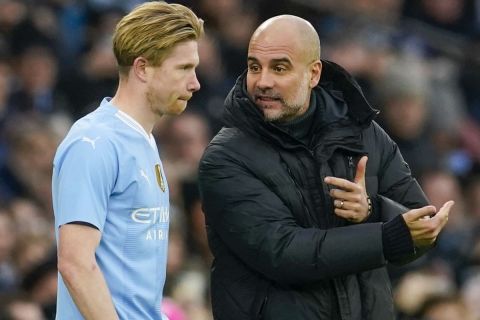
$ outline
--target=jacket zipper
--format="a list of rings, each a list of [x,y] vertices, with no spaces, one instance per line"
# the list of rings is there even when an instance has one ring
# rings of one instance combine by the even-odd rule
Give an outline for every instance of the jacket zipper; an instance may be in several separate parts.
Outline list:
[[[346,169],[347,179],[351,179],[351,181],[353,181],[355,176],[354,175],[354,167],[353,156],[347,156],[347,167]]]
[[[268,295],[265,295],[265,296],[262,302],[259,312],[257,316],[257,320],[261,320],[263,317],[264,310],[268,300]]]

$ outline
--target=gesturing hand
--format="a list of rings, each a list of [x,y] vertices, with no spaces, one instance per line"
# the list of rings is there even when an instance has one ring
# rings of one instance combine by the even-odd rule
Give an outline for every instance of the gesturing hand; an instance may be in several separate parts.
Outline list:
[[[411,237],[416,247],[424,247],[433,244],[441,230],[444,228],[448,220],[449,213],[455,201],[448,201],[443,205],[439,211],[435,214],[436,210],[435,206],[427,206],[417,209],[410,210],[402,215],[410,231]]]
[[[324,181],[328,184],[337,188],[330,190],[330,196],[333,198],[335,210],[335,214],[352,222],[358,223],[363,221],[369,216],[369,204],[367,199],[368,197],[366,192],[365,179],[366,166],[368,158],[367,156],[363,156],[358,163],[354,180],[353,182],[345,179],[334,177],[326,177]]]

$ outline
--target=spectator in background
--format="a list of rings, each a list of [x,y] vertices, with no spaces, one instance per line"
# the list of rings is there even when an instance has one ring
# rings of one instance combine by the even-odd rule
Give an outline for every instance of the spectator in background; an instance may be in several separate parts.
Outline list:
[[[64,112],[68,107],[62,93],[57,89],[58,73],[58,62],[51,49],[46,46],[29,46],[20,53],[18,60],[18,86],[11,95],[9,104],[10,108],[9,113],[15,114],[22,113],[29,115],[44,115],[51,114],[55,112]]]
[[[18,281],[17,276],[17,271],[14,267],[12,256],[17,236],[15,232],[14,224],[10,214],[5,208],[0,208],[0,294],[10,292],[15,289]]]
[[[78,119],[94,109],[97,101],[110,92],[114,92],[118,82],[118,73],[114,55],[111,49],[110,42],[110,38],[105,38],[107,37],[96,40],[80,59],[79,67],[70,73],[63,75],[60,85],[60,90],[64,92],[70,108],[69,110],[73,118]]]
[[[467,210],[471,216],[472,221],[473,236],[470,245],[471,247],[469,251],[469,263],[468,270],[464,270],[467,272],[480,268],[480,175],[476,175],[471,177],[467,185],[465,194],[466,198]]]
[[[33,302],[34,302],[41,306],[43,313],[47,320],[54,320],[55,316],[57,288],[57,260],[55,255],[50,254],[45,256],[42,260],[31,264],[28,273],[23,276],[21,288],[29,295]]]
[[[480,88],[480,24],[479,25],[479,30],[471,43],[467,45],[465,52],[465,56],[461,63],[460,85],[467,104],[468,111],[472,119],[480,126],[480,98],[478,95]],[[480,16],[478,21],[480,22]]]
[[[38,3],[33,10],[27,1],[17,0],[13,2],[21,3],[25,6],[24,9],[30,9],[25,11],[20,16],[11,30],[7,35],[7,38],[10,48],[14,54],[21,54],[33,46],[47,47],[54,51],[60,49],[58,44],[59,34],[58,20],[51,3],[45,2]],[[16,13],[22,13],[20,10]]]
[[[5,41],[7,37],[11,35],[13,29],[23,21],[28,14],[27,5],[25,1],[17,0],[5,0],[0,3],[0,32],[1,42]]]
[[[197,174],[198,164],[205,148],[210,140],[211,135],[208,123],[204,117],[197,113],[187,112],[175,118],[171,118],[164,124],[162,128],[155,133],[156,137],[159,139],[159,143],[165,151],[165,169],[169,177],[169,183],[173,202],[178,205],[183,205],[182,199],[183,195],[182,186],[185,183],[195,184],[197,179]]]
[[[51,163],[59,138],[54,130],[53,126],[44,118],[37,116],[24,117],[17,114],[17,117],[11,117],[6,125],[5,132],[8,152],[6,162],[0,170],[0,198],[6,201],[10,201],[17,197],[30,197],[36,201],[42,208],[48,212],[51,210],[51,181],[52,167]]]
[[[162,309],[169,320],[187,320],[187,319],[183,310],[171,299],[165,298],[162,302]]]
[[[377,83],[376,90],[379,103],[381,107],[380,113],[382,126],[397,144],[405,160],[409,165],[414,175],[419,176],[428,169],[435,168],[439,166],[438,158],[431,140],[432,133],[429,126],[429,106],[427,105],[428,89],[428,82],[425,73],[417,61],[397,61],[390,64],[383,75]],[[425,154],[429,155],[427,158]]]
[[[52,241],[54,240],[54,232],[52,215],[50,214],[50,210],[40,207],[40,205],[30,198],[16,198],[8,202],[8,207],[15,223],[15,230],[19,239],[32,236],[44,237],[45,236]]]
[[[405,12],[408,17],[412,17],[424,22],[434,27],[457,33],[460,35],[468,35],[474,31],[473,24],[473,1],[463,0],[405,0]]]
[[[21,293],[15,293],[10,296],[0,300],[0,319],[5,320],[51,320],[44,317],[40,306],[29,298],[28,295]]]
[[[7,56],[0,53],[0,126],[3,126],[8,112],[11,108],[9,106],[9,98],[11,94],[13,78],[14,73],[9,63]],[[2,144],[5,143],[1,140]]]
[[[203,273],[198,270],[188,270],[180,274],[175,280],[174,286],[172,288],[171,296],[174,301],[176,301],[185,313],[187,320],[210,320],[209,309],[207,305],[208,299],[204,299],[208,293],[208,283],[207,278],[203,276]]]
[[[203,115],[207,118],[211,131],[216,132],[221,128],[221,124],[222,108],[218,107],[222,102],[229,90],[234,79],[229,79],[225,67],[225,59],[222,55],[220,50],[221,46],[218,39],[207,31],[206,35],[199,41],[199,55],[201,62],[198,68],[198,76],[199,80],[202,84],[202,89],[192,98],[190,110],[194,111]]]
[[[13,255],[16,270],[23,279],[35,266],[39,264],[47,258],[55,248],[53,239],[48,235],[45,234],[41,235],[33,235],[23,235],[15,245],[15,251]]]
[[[394,297],[395,305],[400,314],[400,319],[413,319],[421,313],[424,306],[431,298],[450,296],[454,295],[456,291],[456,286],[453,279],[450,278],[448,274],[435,273],[430,270],[420,269],[405,274],[397,285],[394,291]]]
[[[204,216],[201,205],[197,182],[198,165],[205,149],[211,137],[210,129],[206,120],[200,113],[187,112],[178,117],[170,119],[164,128],[161,135],[160,142],[165,149],[166,156],[165,166],[167,174],[170,178],[173,198],[182,209],[186,216],[187,244],[188,253],[194,257],[201,258],[203,268],[210,264],[211,255],[207,242]]]
[[[464,283],[460,291],[462,298],[469,311],[473,316],[473,319],[480,319],[480,270],[477,264],[477,269],[471,273],[468,279]]]
[[[466,307],[462,300],[458,297],[454,296],[448,296],[442,297],[433,297],[425,302],[420,313],[420,319],[437,320],[476,320]]]
[[[468,181],[466,188],[466,192],[465,192],[468,210],[476,224],[480,224],[480,175],[472,175]]]
[[[220,1],[212,0],[205,0],[197,5],[200,13],[206,17],[212,23],[208,24],[218,30],[217,37],[220,39],[219,44],[221,48],[223,56],[229,57],[225,65],[228,75],[235,75],[242,71],[243,59],[249,38],[257,22],[257,17],[255,13],[256,2],[250,0],[247,5],[241,0],[224,0]],[[242,24],[242,28],[234,27]]]
[[[166,295],[171,295],[171,283],[173,283],[175,278],[182,272],[187,265],[187,250],[185,237],[186,231],[184,227],[185,223],[184,220],[185,218],[182,212],[180,216],[178,213],[174,213],[171,218],[170,222],[168,250],[168,255],[166,273],[166,282],[164,291]]]
[[[12,85],[14,73],[9,63],[8,59],[6,55],[4,56],[0,52],[0,167],[4,167],[7,155],[7,148],[4,129],[5,123],[7,120],[8,114],[9,109],[10,111],[9,100],[12,89]]]
[[[432,205],[437,206],[450,199],[455,200],[455,206],[451,211],[449,222],[438,239],[435,247],[429,253],[429,257],[432,261],[432,264],[441,264],[441,268],[446,268],[449,273],[458,285],[462,283],[466,275],[465,273],[472,250],[471,246],[474,235],[474,228],[475,224],[473,218],[467,209],[460,184],[456,176],[446,171],[430,171],[422,176],[420,182],[423,190]]]

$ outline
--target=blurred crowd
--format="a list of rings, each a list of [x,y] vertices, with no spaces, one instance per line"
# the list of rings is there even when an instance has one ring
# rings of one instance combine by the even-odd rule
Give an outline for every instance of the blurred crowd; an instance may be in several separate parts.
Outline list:
[[[321,35],[322,58],[341,64],[360,82],[366,96],[381,113],[377,120],[396,142],[431,202],[437,206],[452,198],[456,203],[448,224],[434,248],[424,257],[405,267],[389,267],[399,320],[480,320],[480,0],[189,0],[177,1],[190,7],[205,20],[206,34],[200,44],[200,64],[197,72],[202,88],[192,99],[186,112],[180,117],[163,119],[154,130],[171,189],[171,222],[164,310],[172,320],[212,320],[209,308],[209,268],[212,258],[207,245],[203,214],[196,184],[197,165],[205,146],[222,125],[223,100],[236,79],[246,68],[246,56],[249,37],[260,22],[274,15],[286,13],[298,15],[310,21]],[[52,159],[58,144],[74,121],[97,107],[103,96],[113,96],[117,81],[116,65],[111,48],[111,34],[118,19],[141,0],[0,0],[0,319],[23,320],[54,320],[57,276],[51,193]]]

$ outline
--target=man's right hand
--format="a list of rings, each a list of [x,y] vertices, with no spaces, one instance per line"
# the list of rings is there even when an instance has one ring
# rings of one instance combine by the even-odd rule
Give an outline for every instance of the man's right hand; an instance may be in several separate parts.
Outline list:
[[[447,201],[436,214],[435,206],[427,206],[417,209],[410,210],[402,215],[410,232],[413,242],[416,247],[424,247],[432,245],[435,241],[437,237],[448,221],[448,216],[451,209],[454,204],[454,201]]]

